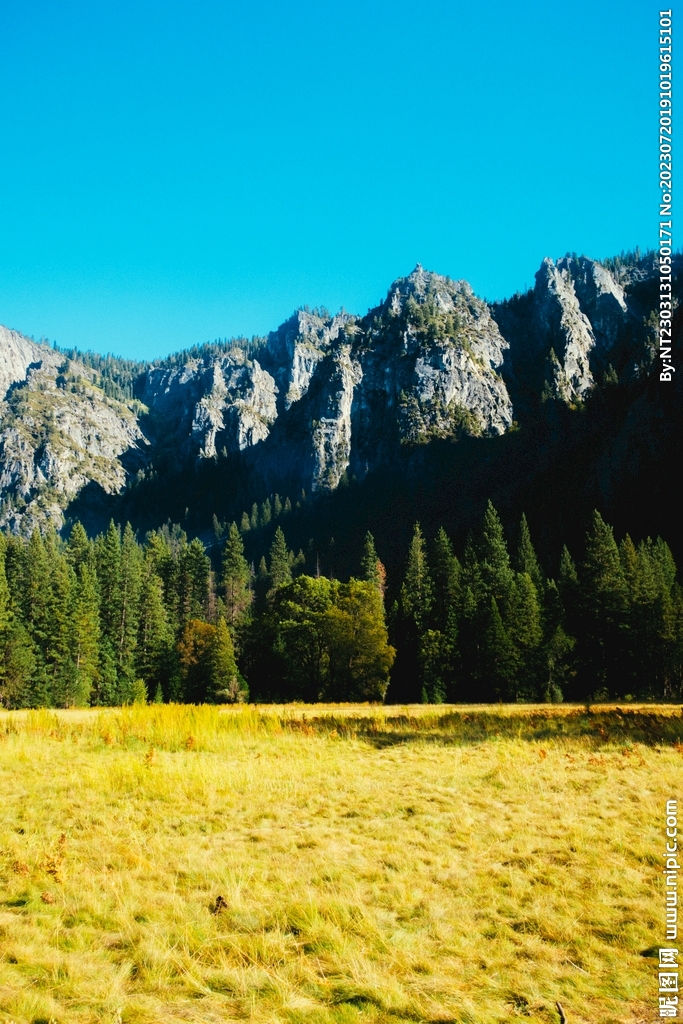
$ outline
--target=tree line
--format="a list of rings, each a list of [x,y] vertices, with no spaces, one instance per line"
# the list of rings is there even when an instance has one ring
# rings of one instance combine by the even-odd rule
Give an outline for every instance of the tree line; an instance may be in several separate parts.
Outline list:
[[[469,539],[459,561],[446,534],[440,530],[429,553],[419,526],[415,528],[400,593],[392,608],[392,634],[401,638],[389,695],[393,701],[576,701],[630,697],[680,699],[683,679],[683,597],[672,552],[661,538],[634,543],[628,535],[617,545],[611,527],[594,511],[581,558],[576,563],[565,545],[555,578],[547,577],[538,561],[524,515],[512,555],[496,510],[489,502],[480,531]]]
[[[77,521],[66,539],[36,531],[28,540],[0,534],[0,703],[6,707],[113,705],[141,701],[215,702],[300,700],[422,702],[557,701],[632,697],[674,699],[681,697],[683,674],[683,596],[671,551],[662,539],[616,543],[611,527],[595,512],[581,557],[575,562],[565,546],[554,579],[542,571],[524,516],[511,552],[496,510],[489,504],[480,529],[470,537],[460,559],[443,528],[429,545],[416,524],[402,581],[394,581],[392,597],[372,534],[366,535],[359,577],[344,581],[304,573],[305,557],[288,549],[283,529],[277,527],[268,556],[256,567],[246,561],[241,532],[233,522],[221,538],[219,560],[177,526],[151,531],[140,544],[129,524],[122,530],[114,524],[92,540]]]

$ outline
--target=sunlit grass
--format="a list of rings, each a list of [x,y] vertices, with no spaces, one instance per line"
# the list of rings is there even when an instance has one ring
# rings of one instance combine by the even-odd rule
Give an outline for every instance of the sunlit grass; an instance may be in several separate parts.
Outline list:
[[[680,709],[453,709],[304,707],[219,709],[152,706],[103,711],[10,713],[0,717],[0,1022],[78,1022],[241,1021],[328,1024],[435,1022],[559,1021],[555,1001],[563,1004],[569,1023],[654,1020],[656,962],[640,954],[663,940],[661,850],[664,801],[676,795],[683,761],[675,743],[683,728]]]

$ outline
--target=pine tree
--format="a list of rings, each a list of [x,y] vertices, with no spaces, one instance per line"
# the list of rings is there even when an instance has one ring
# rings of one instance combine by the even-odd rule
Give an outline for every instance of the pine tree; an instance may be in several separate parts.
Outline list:
[[[457,679],[459,666],[458,647],[458,609],[460,604],[461,566],[453,551],[452,545],[444,529],[440,528],[435,539],[432,560],[432,573],[434,596],[431,620],[434,628],[428,631],[422,643],[421,658],[423,662],[426,692],[430,702],[440,702],[444,700],[455,700],[457,696]]]
[[[542,651],[543,677],[542,681],[543,698],[546,702],[557,703],[562,701],[571,691],[575,668],[573,653],[577,642],[566,630],[565,612],[557,585],[554,580],[548,580],[543,595],[543,632]]]
[[[516,561],[516,568],[518,572],[528,574],[532,581],[540,598],[544,588],[544,577],[537,558],[531,539],[526,516],[523,514],[521,519]]]
[[[628,601],[627,589],[617,546],[611,529],[596,510],[593,514],[591,528],[587,535],[585,556],[581,567],[580,582],[580,607],[582,628],[579,634],[582,669],[585,685],[601,695],[617,694],[623,683],[625,629],[627,625]]]
[[[363,579],[373,584],[380,592],[383,598],[386,584],[386,571],[377,554],[374,541],[373,535],[368,531],[365,536],[363,556],[361,562],[361,570]]]
[[[0,533],[0,644],[5,634],[10,622],[11,617],[10,604],[10,593],[6,575],[5,562],[7,543],[4,535]]]
[[[516,700],[516,690],[519,668],[519,656],[508,634],[499,611],[496,600],[492,596],[489,612],[483,634],[483,679],[479,699],[485,701]]]
[[[390,700],[398,702],[421,702],[428,698],[433,681],[425,676],[426,669],[431,663],[424,645],[423,639],[428,629],[433,596],[433,586],[428,565],[425,541],[419,523],[415,523],[408,555],[405,575],[400,591],[397,613],[393,620],[393,630],[396,640],[397,656],[392,670]]]
[[[477,546],[478,571],[481,582],[482,593],[477,596],[488,609],[491,597],[495,598],[500,614],[504,617],[507,605],[512,595],[514,584],[514,576],[500,519],[491,501],[489,501],[485,512],[483,525]]]
[[[7,628],[2,646],[0,648],[0,693],[3,706],[10,708],[20,708],[49,706],[49,699],[44,688],[36,680],[37,657],[35,647],[26,628],[17,617],[13,617]]]
[[[291,582],[292,576],[290,564],[289,553],[284,534],[281,528],[277,527],[270,550],[270,568],[269,572],[271,589],[275,589]]]
[[[453,547],[443,527],[438,531],[434,544],[432,564],[433,564],[432,574],[434,587],[434,621],[439,630],[449,637],[449,643],[455,644],[457,637],[457,609],[459,601],[460,589],[461,566],[453,551]]]
[[[563,608],[563,627],[570,636],[578,637],[581,626],[580,592],[577,569],[565,544],[561,554],[557,584],[558,592],[560,596]]]
[[[250,573],[248,564],[244,556],[244,545],[234,522],[230,528],[223,553],[222,579],[225,597],[225,606],[228,624],[233,631],[249,608],[251,602],[250,579]]]
[[[517,700],[532,701],[537,700],[543,691],[541,656],[542,626],[541,611],[538,593],[530,575],[524,571],[517,574],[506,621],[506,632],[515,649],[517,664],[516,679],[512,699]]]
[[[19,606],[23,620],[27,625],[29,632],[38,652],[41,664],[45,661],[47,654],[48,639],[50,628],[50,567],[42,538],[38,530],[34,530],[24,551],[21,593],[19,597]]]
[[[139,604],[142,574],[142,556],[130,523],[126,523],[121,546],[120,573],[120,593],[119,620],[117,626],[117,653],[118,671],[120,679],[125,681],[127,700],[131,695],[128,691],[135,680],[135,657],[138,629]]]
[[[177,543],[163,533],[154,532],[147,535],[144,556],[146,566],[145,573],[152,573],[160,579],[162,583],[164,605],[169,625],[175,633],[178,629],[179,615],[179,577],[178,554],[185,546],[186,538],[183,534]]]
[[[0,705],[4,707],[11,707],[11,688],[8,689],[6,682],[5,663],[5,654],[8,642],[10,626],[12,619],[10,607],[10,593],[6,576],[5,565],[6,541],[4,535],[0,534]]]
[[[246,685],[240,675],[237,667],[231,634],[224,619],[219,619],[211,645],[210,660],[210,674],[207,691],[207,701],[213,703],[232,703],[245,700],[249,697]]]
[[[178,609],[179,629],[184,628],[185,623],[191,619],[201,620],[205,616],[209,597],[209,584],[211,563],[199,538],[194,538],[190,543],[182,546],[179,553],[177,582],[178,594]]]
[[[51,538],[48,537],[47,553],[51,564],[49,585],[50,597],[50,611],[45,660],[54,702],[57,706],[70,707],[87,703],[87,697],[84,701],[76,682],[73,654],[73,621],[76,586],[76,575],[64,557],[57,549]]]
[[[85,560],[79,566],[73,597],[73,607],[70,624],[71,630],[72,676],[66,697],[69,703],[78,706],[86,706],[99,677],[99,648],[100,634],[99,611],[99,597],[95,573]]]
[[[628,595],[631,599],[635,589],[638,572],[638,556],[636,548],[628,534],[627,534],[619,545],[619,553],[623,576],[625,581]]]
[[[261,506],[260,519],[260,525],[264,527],[270,524],[272,517],[272,510],[270,500],[266,499]]]
[[[426,628],[433,598],[433,587],[428,566],[425,541],[419,523],[416,522],[409,550],[405,576],[400,593],[402,620],[413,622],[418,636]]]
[[[105,534],[99,536],[96,541],[96,555],[97,575],[100,593],[100,617],[102,637],[107,641],[113,655],[118,650],[121,619],[121,543],[120,532],[112,520]]]
[[[163,586],[161,580],[149,567],[142,583],[139,612],[135,667],[137,675],[145,681],[149,693],[155,695],[159,690],[163,695],[170,696],[170,683],[173,667],[173,632],[169,624],[163,598]]]
[[[89,561],[91,553],[91,543],[80,521],[76,521],[72,527],[68,543],[66,555],[68,561],[76,574],[81,565]]]

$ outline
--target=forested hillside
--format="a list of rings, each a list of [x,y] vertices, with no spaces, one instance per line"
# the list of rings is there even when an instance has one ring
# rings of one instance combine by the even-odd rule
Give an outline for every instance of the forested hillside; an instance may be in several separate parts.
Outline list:
[[[509,530],[526,511],[544,564],[551,568],[564,543],[580,544],[595,507],[623,535],[666,534],[676,508],[683,427],[681,383],[659,384],[656,347],[657,262],[654,254],[634,252],[601,262],[574,255],[542,262],[533,288],[504,302],[488,303],[474,296],[467,284],[418,268],[392,284],[385,299],[363,316],[302,308],[266,338],[214,342],[147,364],[45,346],[0,327],[0,527],[28,538],[34,528],[63,530],[79,519],[91,536],[103,531],[111,518],[144,533],[169,521],[211,544],[215,519],[222,528],[279,495],[292,499],[291,543],[319,561],[324,574],[350,575],[360,555],[359,540],[369,528],[386,547],[387,567],[397,573],[416,518],[432,533],[442,524],[461,546],[491,498]],[[272,542],[272,527],[260,521],[245,540],[249,558],[258,562]],[[681,299],[680,257],[674,257],[674,302]],[[675,348],[681,333],[681,306],[674,313]]]

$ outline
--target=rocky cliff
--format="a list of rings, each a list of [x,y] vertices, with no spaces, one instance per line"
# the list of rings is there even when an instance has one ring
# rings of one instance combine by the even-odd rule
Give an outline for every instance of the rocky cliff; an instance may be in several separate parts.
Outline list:
[[[4,328],[0,328],[0,386],[4,389],[0,408],[0,527],[26,532],[36,527],[62,526],[64,509],[87,483],[95,483],[106,493],[121,492],[133,467],[143,464],[148,446],[139,422],[142,407],[139,402],[124,403],[106,395],[96,372],[43,344],[36,343]]]
[[[315,492],[333,491],[346,476],[360,479],[379,466],[390,463],[397,451],[463,435],[497,436],[506,432],[529,404],[549,398],[570,405],[583,401],[609,368],[634,373],[651,361],[643,310],[633,288],[653,277],[653,261],[610,267],[580,256],[542,261],[533,291],[492,307],[475,296],[466,281],[454,281],[419,267],[392,285],[384,301],[364,317],[302,310],[258,343],[213,345],[134,371],[134,398],[111,392],[96,367],[0,327],[0,526],[16,531],[61,524],[69,503],[87,484],[109,494],[121,492],[156,465],[186,465],[232,455],[275,489],[280,482]]]

